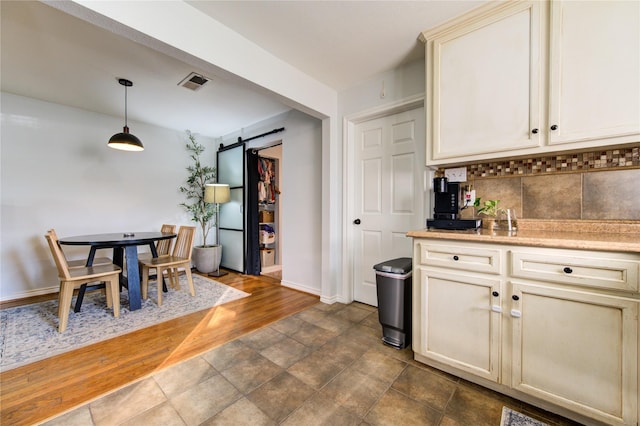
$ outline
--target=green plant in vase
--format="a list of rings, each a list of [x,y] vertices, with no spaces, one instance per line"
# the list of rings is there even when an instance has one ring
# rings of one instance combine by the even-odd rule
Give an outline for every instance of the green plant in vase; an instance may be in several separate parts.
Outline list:
[[[473,206],[477,208],[476,212],[483,215],[487,217],[491,217],[496,218],[500,210],[499,206],[500,200],[488,200],[481,203],[481,197],[477,197]]]
[[[499,206],[500,200],[487,200],[482,202],[479,196],[475,201],[474,206],[476,209],[476,213],[483,216],[482,225],[483,228],[491,229],[492,230],[497,228],[497,224],[496,220],[501,210]]]
[[[216,270],[215,262],[219,262],[220,250],[218,245],[207,245],[207,239],[209,232],[215,224],[215,209],[213,204],[205,202],[205,190],[206,184],[215,183],[216,179],[216,168],[202,164],[201,155],[205,150],[205,146],[198,143],[194,134],[187,130],[187,135],[189,142],[185,145],[193,163],[186,168],[189,173],[185,185],[179,188],[180,192],[185,194],[186,201],[180,204],[191,216],[191,220],[198,224],[202,232],[202,245],[194,246],[193,261],[197,270],[203,273],[208,273]]]
[[[498,229],[502,230],[515,231],[517,228],[517,220],[515,210],[516,209],[499,207],[500,200],[488,200],[482,203],[479,197],[477,198],[473,206],[477,208],[477,214],[484,216],[483,221],[483,228],[494,230]]]

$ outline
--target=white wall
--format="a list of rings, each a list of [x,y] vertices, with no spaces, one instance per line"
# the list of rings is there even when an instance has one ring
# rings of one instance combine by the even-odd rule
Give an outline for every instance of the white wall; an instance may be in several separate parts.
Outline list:
[[[284,230],[282,245],[283,285],[320,295],[322,291],[322,133],[322,123],[318,120],[310,120],[297,111],[292,111],[288,116],[285,125],[289,129],[283,144],[283,149],[282,210],[282,226]]]
[[[338,113],[340,118],[375,108],[379,108],[418,95],[425,95],[425,61],[421,59],[389,71],[377,75],[359,83],[343,91],[338,94]]]
[[[48,229],[55,228],[60,237],[104,232],[157,231],[163,223],[191,225],[189,217],[179,205],[184,199],[177,188],[184,183],[187,174],[186,167],[190,162],[185,146],[187,141],[185,133],[133,122],[129,122],[130,131],[141,139],[145,147],[144,152],[126,152],[110,149],[105,145],[110,136],[122,130],[122,119],[6,93],[2,93],[1,138],[0,300],[7,300],[55,291],[58,285],[56,270],[44,236]],[[215,161],[214,140],[197,136],[199,142],[207,147],[206,160],[212,166]],[[88,250],[81,247],[64,247],[70,258],[84,258]],[[189,129],[197,134],[199,129]]]

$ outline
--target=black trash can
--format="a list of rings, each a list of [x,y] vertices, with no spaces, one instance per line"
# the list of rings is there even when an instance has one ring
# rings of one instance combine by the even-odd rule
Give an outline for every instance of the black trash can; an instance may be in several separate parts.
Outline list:
[[[404,257],[386,261],[375,265],[379,321],[383,329],[383,343],[398,349],[403,349],[411,344],[412,304],[412,259]]]

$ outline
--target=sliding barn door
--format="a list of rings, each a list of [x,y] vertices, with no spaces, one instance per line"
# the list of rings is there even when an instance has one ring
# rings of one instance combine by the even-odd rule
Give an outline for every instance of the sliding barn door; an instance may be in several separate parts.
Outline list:
[[[230,202],[220,205],[219,223],[220,227],[219,242],[222,246],[222,252],[221,267],[243,273],[245,272],[245,214],[244,210],[245,196],[244,190],[245,180],[244,143],[240,143],[219,149],[217,153],[217,183],[229,184],[231,197]]]

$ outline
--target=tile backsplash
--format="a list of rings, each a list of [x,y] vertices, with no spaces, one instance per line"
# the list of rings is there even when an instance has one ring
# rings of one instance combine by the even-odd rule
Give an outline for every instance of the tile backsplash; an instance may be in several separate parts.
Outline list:
[[[540,158],[523,159],[467,165],[467,181],[476,191],[476,196],[484,200],[500,200],[500,205],[505,208],[515,208],[517,213],[524,219],[640,220],[640,147],[575,154],[558,155]],[[462,217],[471,217],[474,213],[473,209],[467,209],[462,212]],[[437,176],[443,176],[443,168],[436,172]]]
[[[540,157],[497,161],[467,165],[467,172],[469,177],[478,178],[489,177],[551,174],[563,172],[580,172],[598,170],[640,167],[640,147],[632,147],[591,152],[573,153]]]

